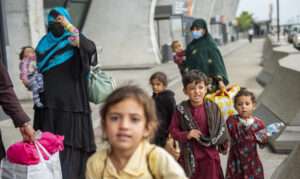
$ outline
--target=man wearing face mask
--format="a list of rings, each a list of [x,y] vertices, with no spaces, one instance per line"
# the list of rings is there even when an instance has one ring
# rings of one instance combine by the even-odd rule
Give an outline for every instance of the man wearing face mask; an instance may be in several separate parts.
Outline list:
[[[44,78],[44,92],[40,93],[41,102],[45,106],[41,108],[34,108],[34,127],[36,130],[47,131],[64,136],[64,150],[60,153],[60,157],[62,169],[63,179],[84,179],[86,162],[88,158],[96,150],[91,115],[91,110],[89,104],[87,90],[87,82],[90,65],[95,65],[96,61],[96,48],[94,43],[83,35],[71,24],[72,20],[70,15],[66,9],[62,7],[57,7],[49,11],[48,20],[48,33],[40,40],[36,49],[37,55],[37,67],[39,72],[43,74]]]
[[[213,92],[219,89],[225,90],[225,86],[229,83],[225,66],[222,56],[216,44],[208,32],[206,21],[202,19],[197,19],[192,23],[191,30],[192,35],[193,39],[191,43],[187,45],[186,54],[186,59],[184,63],[185,67],[189,70],[195,69],[199,70],[204,73],[209,77],[210,81],[210,92]]]

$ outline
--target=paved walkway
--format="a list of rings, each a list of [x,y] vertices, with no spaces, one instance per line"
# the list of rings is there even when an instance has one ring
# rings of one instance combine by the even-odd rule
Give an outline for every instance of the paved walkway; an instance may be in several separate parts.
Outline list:
[[[236,83],[242,86],[246,87],[255,92],[258,97],[263,89],[256,83],[255,78],[261,69],[259,65],[261,60],[262,52],[263,40],[254,39],[253,43],[249,44],[247,40],[241,40],[221,47],[221,50],[225,60],[224,60],[228,71],[230,80],[232,83]],[[185,98],[182,92],[182,86],[180,81],[181,79],[177,67],[174,63],[170,62],[168,63],[159,65],[153,68],[149,69],[121,70],[116,70],[106,71],[114,77],[119,85],[131,83],[139,85],[145,89],[151,95],[151,90],[148,79],[153,72],[162,71],[166,73],[170,81],[169,84],[169,88],[173,90],[176,94],[177,103]],[[280,163],[287,155],[280,155],[271,153],[267,148],[259,150],[260,156],[264,166],[266,177],[266,179],[270,178],[271,174]],[[21,138],[18,131],[14,129],[10,120],[0,121],[0,127],[2,131],[4,142],[6,146]],[[99,120],[98,110],[99,112],[100,105],[92,105],[93,115],[92,113],[95,130],[96,138],[98,145],[100,142],[100,137]],[[27,113],[32,117],[33,116],[32,103],[30,102],[24,102],[22,104]],[[226,157],[222,156],[222,161],[223,169],[226,169]]]

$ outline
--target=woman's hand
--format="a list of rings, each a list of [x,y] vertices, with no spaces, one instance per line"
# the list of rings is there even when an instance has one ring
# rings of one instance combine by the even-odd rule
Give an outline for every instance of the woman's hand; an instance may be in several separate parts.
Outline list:
[[[223,81],[221,80],[219,80],[218,83],[219,88],[222,92],[226,91],[226,87]]]
[[[200,130],[195,129],[191,129],[193,130],[190,130],[187,136],[187,140],[188,138],[189,140],[193,138],[195,139],[199,139],[202,134]]]
[[[226,143],[219,145],[217,148],[219,152],[220,153],[224,155],[228,154],[227,153],[228,143],[227,141]]]
[[[56,17],[56,22],[59,22],[62,26],[66,27],[69,23],[65,18],[64,16],[60,15]]]
[[[32,126],[28,123],[26,123],[28,122],[24,123],[22,127],[19,128],[20,132],[23,137],[23,140],[26,141],[32,142],[35,141],[35,131]]]

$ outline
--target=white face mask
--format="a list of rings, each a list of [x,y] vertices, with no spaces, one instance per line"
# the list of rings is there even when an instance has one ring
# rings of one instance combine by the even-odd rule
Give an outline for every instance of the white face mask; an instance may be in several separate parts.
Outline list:
[[[202,37],[203,35],[202,31],[192,31],[192,35],[193,39],[198,39]]]

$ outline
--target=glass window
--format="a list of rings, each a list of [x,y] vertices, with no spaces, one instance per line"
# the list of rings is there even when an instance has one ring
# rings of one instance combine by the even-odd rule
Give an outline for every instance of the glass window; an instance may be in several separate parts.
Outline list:
[[[67,1],[66,5],[73,19],[73,21],[74,25],[80,29],[82,29],[82,28],[84,24],[85,19],[87,15],[91,1],[92,0],[71,0]]]
[[[71,3],[73,2],[69,3],[67,7],[73,19],[73,24],[77,27],[81,28],[84,22],[85,18],[88,8],[88,4],[86,3]]]
[[[47,26],[47,19],[49,11],[53,8],[59,6],[64,6],[65,2],[64,0],[44,0],[44,21]]]
[[[65,1],[63,0],[44,0],[44,8],[46,9],[50,9],[57,6],[64,6]]]
[[[171,16],[170,22],[171,24],[171,31],[172,41],[177,40],[179,40],[183,45],[184,48],[185,46],[184,36],[183,29],[184,31],[183,27],[182,16]]]
[[[91,1],[89,0],[70,0],[71,3],[89,3]]]

